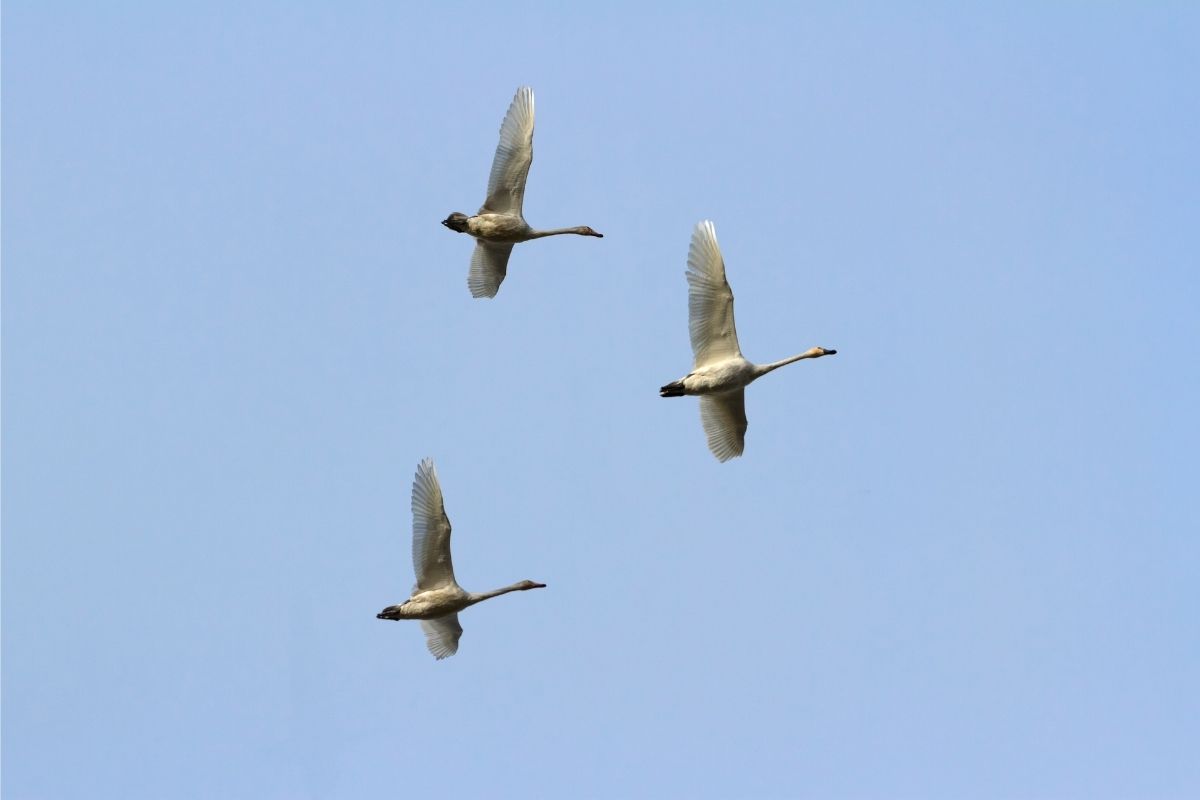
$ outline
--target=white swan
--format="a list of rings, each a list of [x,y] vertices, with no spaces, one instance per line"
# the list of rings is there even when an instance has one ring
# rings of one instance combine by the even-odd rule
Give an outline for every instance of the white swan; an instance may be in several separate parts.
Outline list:
[[[816,347],[797,355],[772,363],[757,365],[745,359],[740,352],[734,321],[733,294],[726,279],[724,265],[712,221],[703,221],[696,226],[690,243],[686,276],[689,286],[689,329],[694,358],[693,370],[682,378],[660,388],[662,398],[699,394],[702,422],[711,452],[722,462],[742,454],[747,423],[744,402],[744,387],[768,372],[796,361],[836,354],[836,350]]]
[[[545,588],[545,584],[527,580],[489,592],[479,593],[467,592],[458,585],[454,577],[450,546],[451,526],[444,509],[443,496],[433,461],[427,458],[419,463],[412,489],[413,530],[412,553],[417,582],[409,599],[401,604],[387,607],[376,616],[381,620],[419,619],[424,632],[428,649],[439,660],[452,655],[457,651],[462,630],[456,612],[484,600],[509,592]]]
[[[532,160],[532,141],[534,126],[534,96],[531,87],[521,87],[516,93],[500,129],[500,140],[496,150],[488,184],[486,200],[476,216],[468,216],[460,212],[452,212],[441,224],[457,232],[471,234],[477,241],[470,265],[468,286],[474,298],[494,297],[506,275],[508,260],[514,244],[534,239],[561,234],[575,234],[602,238],[602,234],[586,226],[535,231],[524,219],[522,209],[526,180]]]

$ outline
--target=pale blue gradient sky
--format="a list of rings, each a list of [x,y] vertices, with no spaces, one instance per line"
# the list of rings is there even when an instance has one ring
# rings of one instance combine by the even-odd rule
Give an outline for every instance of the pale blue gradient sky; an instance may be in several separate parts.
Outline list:
[[[1191,4],[930,6],[689,4],[588,6],[370,3],[155,6],[5,2],[3,14],[3,793],[8,798],[770,797],[775,798],[1179,798],[1200,796],[1200,547],[1196,512],[1200,231],[1200,13]],[[707,454],[694,399],[659,400],[655,389],[690,366],[683,271],[691,228],[714,219],[735,293],[743,351],[761,362],[824,344],[840,355],[777,372],[749,390],[746,457],[721,466]],[[535,87],[539,119],[525,212],[536,226],[593,225],[606,239],[558,238],[519,247],[497,301],[472,301],[464,284],[471,243],[436,223],[480,204],[501,117],[519,84]],[[408,492],[417,460],[433,455],[444,482],[460,582],[478,590],[530,577],[550,585],[466,611],[460,654],[439,664],[425,652],[418,627],[373,618],[410,588]]]

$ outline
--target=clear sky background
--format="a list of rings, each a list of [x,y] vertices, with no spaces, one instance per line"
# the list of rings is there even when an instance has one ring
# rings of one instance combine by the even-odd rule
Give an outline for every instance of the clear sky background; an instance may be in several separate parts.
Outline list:
[[[1196,510],[1200,232],[1200,11],[1192,4],[801,5],[436,3],[68,4],[8,1],[3,10],[3,797],[10,798],[768,797],[773,798],[1180,798],[1200,796],[1200,527]],[[712,218],[726,257],[744,353],[766,362],[821,344],[840,354],[777,371],[749,389],[746,456],[721,465],[706,450],[695,399],[660,400],[656,389],[690,368],[684,271],[690,232]],[[605,239],[564,237],[518,246],[497,300],[472,301],[465,282],[472,242],[437,225],[449,211],[478,209],[505,108],[522,83],[537,91],[537,131],[525,213],[534,226],[593,225]],[[409,486],[418,459],[436,459],[454,527],[458,580],[476,591],[531,577],[550,586],[468,609],[458,656],[434,662],[416,625],[374,619],[411,589]]]

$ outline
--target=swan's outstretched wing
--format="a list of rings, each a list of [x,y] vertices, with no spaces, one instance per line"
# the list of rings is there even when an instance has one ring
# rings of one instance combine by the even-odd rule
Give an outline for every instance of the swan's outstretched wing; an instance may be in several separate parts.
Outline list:
[[[471,259],[468,280],[468,286],[473,298],[490,298],[495,296],[506,275],[508,261],[514,245],[510,243],[495,243],[477,240]]]
[[[696,226],[689,249],[686,275],[689,286],[689,328],[694,357],[694,368],[740,355],[734,320],[732,291],[726,279],[724,265],[712,221],[703,221]]]
[[[532,160],[532,142],[534,127],[534,97],[532,88],[522,86],[516,93],[500,129],[500,136],[489,179],[486,201],[478,213],[498,213],[522,215],[523,197],[527,177]]]
[[[738,389],[726,393],[700,396],[700,406],[703,426],[706,433],[709,449],[719,461],[723,462],[743,454],[744,436],[748,426],[744,404],[744,389]]]
[[[451,525],[445,512],[442,492],[432,459],[426,458],[418,466],[412,489],[413,534],[412,549],[414,568],[417,580],[416,589],[428,590],[456,584],[453,571],[450,543],[451,537]]]
[[[456,653],[462,632],[457,613],[452,613],[441,617],[420,620],[420,624],[426,638],[426,646],[438,661]]]

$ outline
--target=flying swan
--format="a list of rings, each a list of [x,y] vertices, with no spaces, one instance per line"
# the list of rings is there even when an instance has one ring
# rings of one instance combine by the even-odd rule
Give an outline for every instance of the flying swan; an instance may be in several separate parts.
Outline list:
[[[682,378],[660,388],[660,397],[699,395],[702,422],[710,451],[721,463],[742,454],[747,423],[744,402],[744,387],[763,375],[793,362],[836,354],[836,350],[817,347],[777,362],[759,365],[746,360],[741,354],[735,329],[732,292],[726,278],[724,265],[712,221],[702,221],[695,227],[689,249],[686,277],[689,285],[689,329],[694,358],[693,370]]]
[[[545,584],[525,580],[493,591],[481,593],[467,592],[458,585],[454,577],[450,546],[451,526],[444,509],[443,496],[432,458],[419,462],[412,489],[413,535],[412,553],[417,582],[409,599],[403,603],[387,607],[377,614],[377,618],[393,620],[418,619],[425,635],[427,648],[439,660],[455,654],[462,631],[457,612],[482,601],[509,592],[545,588]]]
[[[535,231],[523,218],[523,198],[526,181],[532,160],[532,141],[534,126],[534,97],[532,88],[522,86],[516,93],[500,128],[500,140],[495,153],[488,184],[486,200],[475,216],[468,216],[460,212],[452,212],[441,224],[454,231],[471,235],[476,239],[468,277],[468,286],[474,298],[493,298],[506,275],[508,260],[514,244],[534,239],[561,234],[575,234],[602,238],[602,234],[586,226]]]

